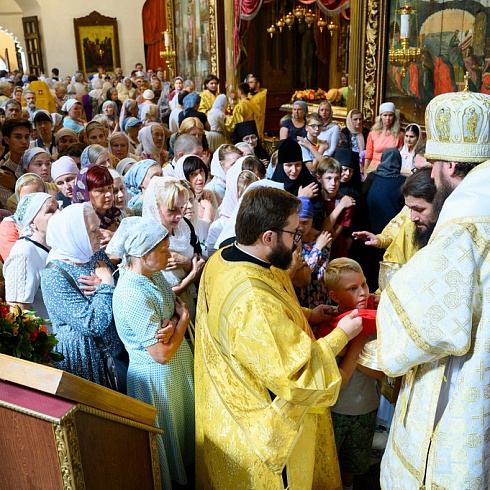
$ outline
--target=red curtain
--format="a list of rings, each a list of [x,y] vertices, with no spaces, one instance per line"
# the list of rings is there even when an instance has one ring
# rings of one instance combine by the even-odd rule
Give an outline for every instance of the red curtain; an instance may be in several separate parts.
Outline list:
[[[144,5],[142,13],[144,41],[146,52],[146,69],[150,68],[155,69],[165,64],[165,60],[160,57],[160,51],[164,51],[164,37],[162,32],[166,30],[166,15],[165,2],[162,0],[147,0]]]

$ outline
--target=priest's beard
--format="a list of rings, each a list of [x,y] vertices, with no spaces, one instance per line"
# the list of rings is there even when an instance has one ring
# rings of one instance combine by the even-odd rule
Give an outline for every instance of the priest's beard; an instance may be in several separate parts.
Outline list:
[[[427,245],[430,238],[435,227],[435,222],[431,222],[422,228],[416,227],[415,231],[412,237],[412,242],[415,247],[419,250]]]
[[[438,187],[432,203],[433,209],[433,213],[431,221],[436,224],[439,217],[439,215],[446,200],[449,196],[454,190],[454,189],[446,179],[442,173],[441,178],[440,184]]]
[[[282,239],[278,242],[276,246],[269,254],[267,258],[271,265],[283,270],[287,270],[291,264],[293,251],[285,245]]]

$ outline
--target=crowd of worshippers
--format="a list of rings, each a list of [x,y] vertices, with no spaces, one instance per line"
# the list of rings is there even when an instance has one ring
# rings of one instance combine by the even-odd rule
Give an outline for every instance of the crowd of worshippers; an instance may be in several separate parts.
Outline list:
[[[138,69],[128,76],[97,73],[87,81],[81,72],[68,79],[27,77],[5,75],[0,84],[0,209],[0,259],[3,265],[2,297],[51,320],[64,359],[56,367],[107,387],[99,338],[116,357],[128,353],[141,375],[152,379],[151,389],[128,380],[128,395],[159,406],[158,425],[165,430],[159,455],[164,488],[187,481],[185,468],[194,461],[194,395],[192,351],[185,339],[189,320],[194,322],[199,281],[208,257],[235,241],[235,223],[242,198],[249,190],[264,186],[281,189],[301,199],[300,223],[294,235],[295,251],[288,272],[301,306],[312,309],[323,304],[342,304],[342,297],[324,277],[333,259],[356,261],[360,301],[367,309],[367,298],[378,289],[379,261],[403,264],[428,242],[439,212],[433,201],[436,191],[429,163],[425,160],[422,129],[414,123],[401,130],[398,111],[391,102],[382,103],[372,129],[365,128],[360,110],[349,111],[344,128],[332,121],[332,106],[325,100],[312,115],[303,101],[294,102],[291,116],[280,122],[278,147],[270,156],[262,144],[266,93],[258,76],[250,75],[238,88],[235,98],[219,93],[217,76],[209,75],[199,94],[191,81],[176,77],[172,84],[162,80],[162,72]],[[378,403],[374,377],[367,392],[370,415],[364,449],[370,451]],[[366,456],[349,472],[365,472]]]

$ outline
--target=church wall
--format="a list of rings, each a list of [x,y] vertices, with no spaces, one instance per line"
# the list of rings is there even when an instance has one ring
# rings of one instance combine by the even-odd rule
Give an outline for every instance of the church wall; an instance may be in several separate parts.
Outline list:
[[[73,74],[78,68],[73,19],[87,16],[94,10],[105,16],[116,17],[118,22],[119,40],[121,63],[124,73],[129,74],[137,62],[144,62],[144,55],[143,32],[141,12],[145,0],[135,0],[122,2],[118,0],[106,0],[102,3],[98,1],[88,0],[80,1],[38,0],[34,2],[7,0],[2,0],[2,10],[0,14],[0,26],[17,36],[25,50],[24,37],[22,23],[22,17],[37,16],[40,24],[40,31],[46,75],[49,75],[51,68],[58,67],[62,76]],[[3,1],[7,2],[8,10],[3,9]]]

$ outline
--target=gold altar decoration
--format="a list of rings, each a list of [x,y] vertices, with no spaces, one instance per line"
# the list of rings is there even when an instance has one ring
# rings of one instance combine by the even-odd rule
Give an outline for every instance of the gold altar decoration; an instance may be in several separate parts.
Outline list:
[[[394,63],[401,64],[402,66],[402,75],[405,75],[407,66],[412,62],[419,60],[421,57],[421,51],[418,40],[418,22],[417,11],[410,6],[406,0],[405,1],[405,5],[397,10],[396,9],[396,14],[400,16],[400,40],[401,48],[395,46],[396,33],[395,30],[396,23],[393,24],[393,35],[392,46],[389,52],[389,60]],[[410,30],[412,22],[416,22],[416,47],[410,47]]]
[[[174,49],[172,49],[172,44],[171,37],[169,31],[165,31],[162,33],[164,36],[165,51],[160,51],[160,57],[165,59],[166,66],[167,68],[164,72],[164,79],[166,80],[168,79],[173,80],[175,76],[175,63],[176,53]],[[167,78],[167,73],[168,71],[169,78]]]
[[[273,21],[271,25],[267,29],[267,33],[273,38],[274,34],[279,30],[279,33],[282,33],[283,26],[287,25],[289,30],[291,30],[296,20],[301,24],[304,20],[308,28],[315,24],[319,27],[320,33],[323,33],[323,30],[326,26],[331,37],[339,28],[337,24],[332,21],[329,23],[320,16],[320,12],[316,12],[310,9],[306,10],[306,7],[298,6],[286,15],[281,16],[276,22]],[[276,16],[278,16],[279,7],[277,7]]]

